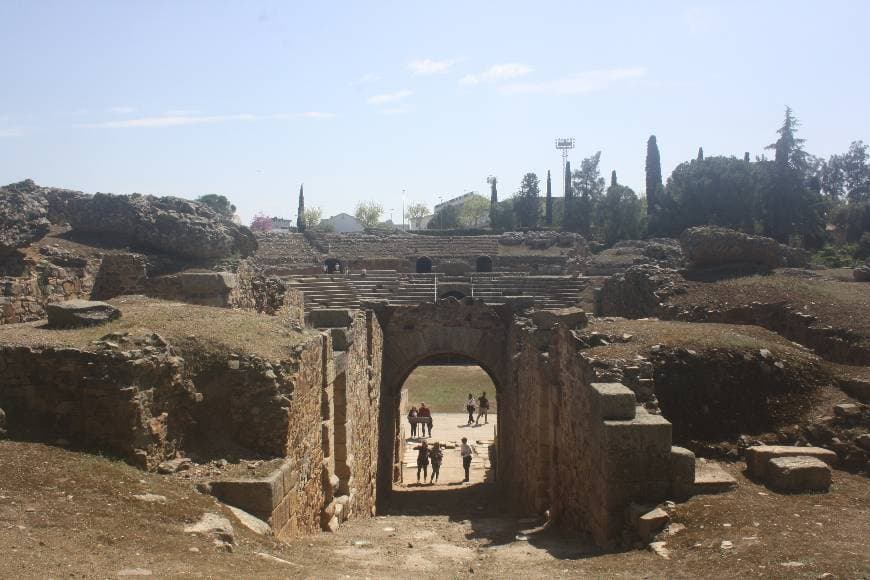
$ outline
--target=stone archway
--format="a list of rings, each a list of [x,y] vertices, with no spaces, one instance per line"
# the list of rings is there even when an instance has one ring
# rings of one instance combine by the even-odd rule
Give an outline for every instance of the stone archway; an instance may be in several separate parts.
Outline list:
[[[325,260],[324,264],[326,268],[326,273],[335,273],[341,271],[341,264],[340,260],[334,258],[330,258]]]
[[[407,378],[420,363],[437,356],[448,355],[460,356],[477,364],[489,375],[496,387],[500,413],[511,403],[500,394],[506,393],[511,377],[507,370],[508,336],[513,317],[511,309],[505,305],[487,306],[482,301],[469,298],[458,300],[451,298],[434,304],[424,303],[413,307],[384,306],[375,310],[383,330],[384,338],[381,395],[380,445],[378,475],[378,491],[380,499],[385,499],[390,492],[396,471],[399,424],[398,408],[402,386]]]
[[[492,272],[493,268],[493,264],[492,259],[488,256],[479,256],[476,261],[476,272]]]
[[[450,290],[442,293],[439,297],[442,301],[443,299],[452,298],[458,300],[462,300],[467,296],[463,292],[456,290]]]
[[[416,273],[432,273],[432,260],[426,256],[422,256],[416,260],[415,269]]]

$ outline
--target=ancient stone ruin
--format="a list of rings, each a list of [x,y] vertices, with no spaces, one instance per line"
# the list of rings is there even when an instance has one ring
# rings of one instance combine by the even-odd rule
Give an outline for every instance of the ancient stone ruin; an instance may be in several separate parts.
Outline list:
[[[592,254],[580,235],[543,232],[453,237],[374,231],[358,234],[301,233],[254,235],[193,201],[147,196],[88,195],[21,182],[0,190],[0,435],[110,454],[144,469],[169,475],[188,472],[198,489],[265,522],[279,539],[337,529],[350,518],[368,518],[388,503],[402,475],[406,379],[417,366],[449,354],[482,367],[496,386],[499,406],[494,487],[521,514],[543,515],[558,529],[588,534],[600,546],[616,546],[629,537],[651,538],[663,524],[656,504],[735,486],[734,478],[704,479],[696,470],[696,455],[747,461],[750,476],[781,492],[827,491],[833,469],[867,470],[867,376],[855,369],[870,362],[862,329],[831,328],[824,315],[777,299],[751,300],[773,294],[779,279],[799,280],[808,287],[848,283],[813,277],[802,254],[768,240],[715,228],[688,229],[681,240],[637,241]],[[816,392],[834,384],[858,399],[813,423],[803,420]],[[733,291],[722,272],[768,271],[764,289],[733,289],[743,300],[709,298]],[[254,472],[235,469],[230,459],[257,462]],[[741,325],[721,338],[715,325]],[[823,359],[844,365],[834,375]]]

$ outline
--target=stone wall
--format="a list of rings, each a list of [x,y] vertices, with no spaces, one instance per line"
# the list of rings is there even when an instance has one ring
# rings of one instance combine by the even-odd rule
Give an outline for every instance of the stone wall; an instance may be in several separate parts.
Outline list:
[[[104,341],[100,350],[90,351],[71,348],[43,348],[0,345],[0,406],[6,411],[11,437],[56,441],[62,439],[74,446],[101,450],[121,457],[142,468],[151,469],[177,450],[190,423],[191,412],[197,401],[195,389],[185,375],[185,364],[158,335],[127,339],[123,351],[118,342]]]
[[[118,296],[134,294],[142,294],[146,292],[148,275],[147,268],[147,259],[143,254],[123,253],[112,253],[104,256],[97,273],[92,296],[95,300],[104,300]]]

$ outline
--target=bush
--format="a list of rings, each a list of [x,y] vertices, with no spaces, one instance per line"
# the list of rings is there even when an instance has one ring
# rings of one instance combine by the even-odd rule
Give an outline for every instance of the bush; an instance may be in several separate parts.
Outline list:
[[[853,244],[848,244],[844,245],[827,245],[813,254],[811,260],[812,264],[825,267],[832,268],[854,267],[856,261],[855,258],[857,245]]]

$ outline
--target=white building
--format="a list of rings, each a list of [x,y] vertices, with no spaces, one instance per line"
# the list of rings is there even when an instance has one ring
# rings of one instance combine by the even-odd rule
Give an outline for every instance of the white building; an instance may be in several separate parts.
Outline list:
[[[327,228],[336,233],[360,232],[364,230],[363,226],[355,217],[345,213],[341,213],[326,219],[321,220],[319,226],[323,228]]]
[[[296,222],[289,219],[275,217],[271,217],[272,227],[271,231],[278,233],[288,233],[295,230]]]

